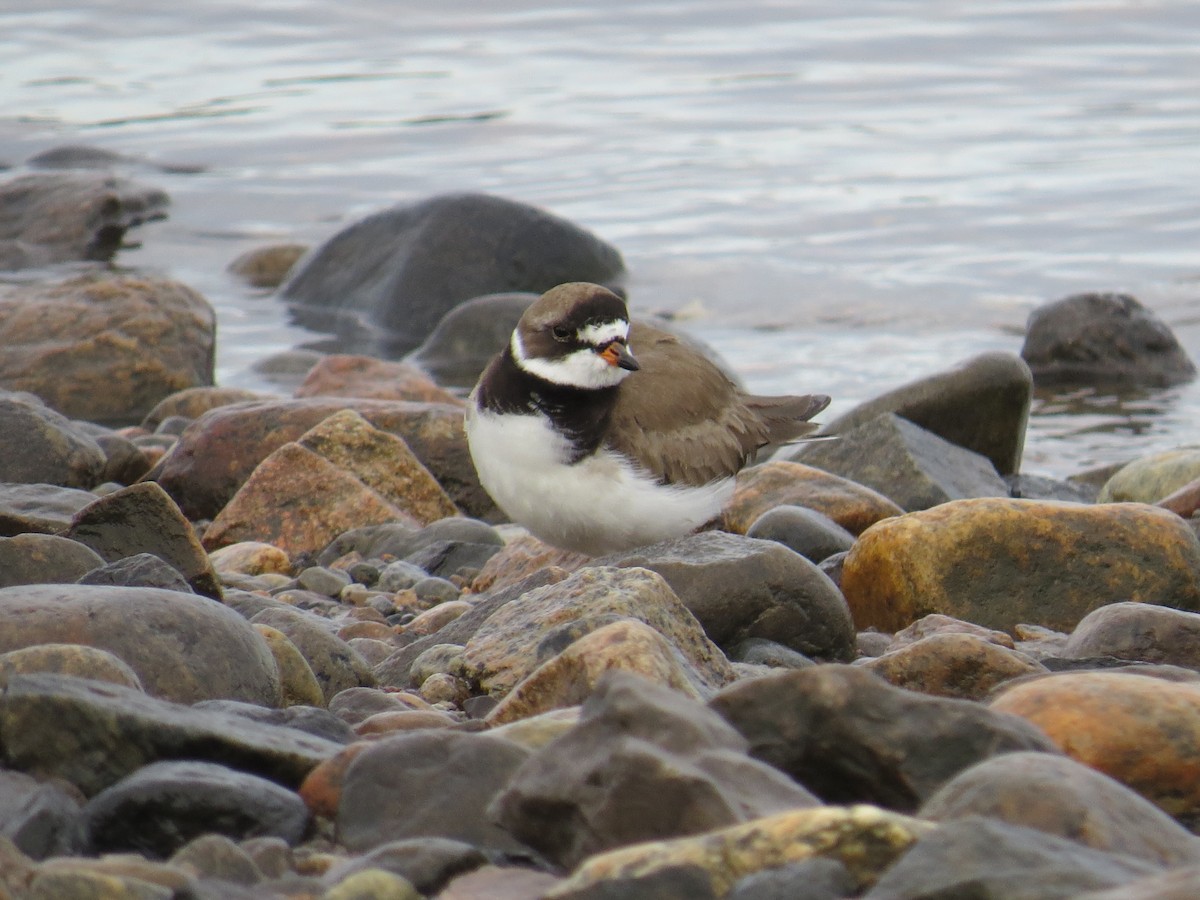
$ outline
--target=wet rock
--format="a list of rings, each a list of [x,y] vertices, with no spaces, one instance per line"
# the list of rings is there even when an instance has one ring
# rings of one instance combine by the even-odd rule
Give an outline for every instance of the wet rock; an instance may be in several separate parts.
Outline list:
[[[907,511],[926,509],[954,499],[1007,496],[1010,490],[987,458],[950,442],[893,413],[886,413],[840,433],[837,441],[813,442],[802,446],[795,454],[796,460],[858,482],[879,492]]]
[[[110,261],[121,246],[127,230],[148,221],[165,217],[168,199],[164,191],[102,173],[56,173],[25,174],[0,185],[0,268],[12,270],[80,260]]]
[[[1097,502],[1135,502],[1158,503],[1200,477],[1200,448],[1179,448],[1146,456],[1129,462],[1110,477],[1100,490]]]
[[[1077,659],[1106,656],[1120,659],[1182,666],[1200,670],[1200,614],[1175,610],[1150,604],[1124,602],[1106,605],[1090,613],[1080,621],[1067,642],[1062,655]]]
[[[487,717],[489,725],[496,726],[556,709],[580,705],[591,695],[600,679],[611,671],[628,672],[697,700],[703,699],[706,693],[704,681],[671,644],[654,629],[635,619],[619,619],[584,635],[537,668],[514,688]]]
[[[222,593],[218,576],[191,525],[174,502],[158,484],[146,482],[125,488],[98,499],[75,515],[65,536],[89,546],[107,563],[144,553],[153,554],[179,572],[196,593],[220,600]]]
[[[894,631],[929,613],[944,613],[990,628],[1010,630],[1020,623],[1031,623],[1068,631],[1088,612],[1110,602],[1130,600],[1200,610],[1200,544],[1187,524],[1171,513],[1143,504],[1084,505],[1011,499],[978,499],[953,502],[882,522],[862,534],[845,560],[841,587],[858,627]]]
[[[194,838],[210,833],[222,834],[235,839],[263,835],[276,836],[294,844],[300,841],[308,824],[309,812],[296,794],[268,780],[212,763],[166,761],[149,764],[97,794],[83,809],[83,823],[91,852],[138,852],[154,858],[166,858]]]
[[[95,552],[80,542],[56,535],[29,533],[0,538],[0,587],[30,584],[57,583],[73,583],[90,571],[102,565],[103,561]]]
[[[1129,294],[1107,293],[1086,293],[1071,296],[1042,306],[1032,312],[1027,323],[1025,340],[1021,353],[1039,385],[1091,384],[1160,387],[1189,382],[1197,375],[1195,367],[1166,324]]]
[[[0,653],[46,643],[81,643],[109,651],[129,665],[150,694],[182,702],[219,698],[237,699],[273,706],[279,701],[279,684],[276,666],[263,640],[241,616],[223,605],[195,595],[150,588],[79,585],[34,585],[0,588]]]
[[[653,572],[595,567],[582,570],[559,583],[524,592],[519,603],[506,603],[484,620],[466,643],[464,657],[468,676],[489,693],[503,696],[550,657],[555,656],[583,634],[612,620],[602,618],[611,615],[639,620],[655,630],[680,651],[708,688],[715,688],[732,680],[734,674],[723,654],[705,636],[697,622],[662,578]]]
[[[93,795],[149,763],[162,760],[193,760],[220,763],[288,785],[297,785],[317,764],[341,750],[341,745],[289,728],[257,723],[227,712],[196,709],[162,700],[116,685],[52,674],[30,674],[9,676],[6,690],[0,698],[0,744],[8,768],[63,779],[77,786],[87,796]]]
[[[106,456],[94,439],[59,413],[46,407],[36,397],[0,391],[0,481],[8,483],[52,485],[64,487],[90,489],[100,482],[106,463]],[[4,350],[0,350],[0,383],[3,383],[3,357]],[[2,310],[0,310],[0,336],[3,332]]]
[[[915,819],[867,806],[856,806],[847,808],[827,807],[789,811],[691,837],[643,843],[590,857],[561,884],[544,894],[545,900],[573,897],[583,889],[622,879],[642,881],[666,869],[692,865],[707,871],[715,895],[723,897],[738,880],[750,874],[821,856],[840,861],[850,873],[856,892],[875,882],[876,877],[934,827]]]
[[[297,443],[288,443],[279,448],[259,464],[231,500],[212,521],[204,536],[204,546],[211,550],[246,541],[269,543],[284,551],[293,560],[315,554],[337,535],[353,528],[407,518],[404,511],[390,503],[349,472]]]
[[[76,512],[96,499],[96,495],[88,491],[59,487],[47,484],[17,484],[0,482],[0,536],[17,536],[29,533],[54,534],[65,530]]]
[[[893,685],[926,694],[974,700],[983,700],[1000,684],[1022,676],[1047,673],[1046,667],[1032,658],[1014,649],[1009,649],[975,635],[962,633],[943,633],[929,636],[878,657],[865,664],[864,668],[880,676]]]
[[[1035,897],[1041,900],[1071,900],[1083,891],[1114,886],[1160,871],[1159,867],[1136,858],[1101,852],[1050,834],[984,818],[970,817],[956,821],[953,828],[940,828],[921,838],[895,865],[883,873],[875,887],[864,896],[864,900],[914,900],[931,897]]]
[[[882,415],[893,413],[952,444],[987,457],[1000,475],[1008,475],[1019,471],[1032,394],[1032,376],[1026,363],[1015,354],[997,351],[984,353],[969,359],[951,369],[912,381],[856,407],[825,425],[821,434],[845,434]]]
[[[911,811],[959,771],[992,755],[1020,750],[1055,751],[1055,745],[1036,728],[1014,715],[1000,715],[974,702],[928,696],[894,687],[874,675],[851,666],[828,665],[789,671],[731,684],[709,703],[749,740],[752,754],[782,770],[829,803],[867,802],[906,812]]]
[[[91,274],[58,283],[12,286],[0,295],[0,387],[33,393],[64,415],[94,422],[126,424],[139,421],[163,398],[179,390],[213,383],[216,314],[204,297],[178,282],[146,276]]]
[[[33,859],[39,860],[54,855],[69,855],[80,850],[78,835],[80,812],[80,803],[58,784],[40,782],[24,773],[0,770],[0,836],[12,842],[20,851]],[[5,865],[0,857],[0,868]]]
[[[561,283],[586,280],[615,287],[625,273],[619,252],[591,234],[547,212],[500,197],[465,193],[435,196],[414,204],[397,206],[362,219],[327,240],[303,261],[282,288],[279,296],[301,312],[310,308],[366,321],[389,331],[386,350],[404,352],[419,345],[448,311],[466,300],[493,292],[527,291],[539,294]]]
[[[419,369],[406,363],[381,360],[374,357],[336,354],[323,357],[308,373],[294,395],[299,398],[321,396],[332,396],[366,398],[396,401],[408,401],[462,404],[462,399],[441,387]]]
[[[112,653],[94,647],[72,644],[44,643],[0,654],[0,678],[14,674],[53,673],[107,682],[142,691],[141,681],[131,667]]]
[[[815,565],[782,545],[716,531],[700,533],[597,559],[593,565],[646,568],[662,576],[704,628],[708,637],[720,647],[731,647],[750,637],[769,639],[819,660],[848,660],[853,658],[854,630],[844,599],[834,584]]]
[[[520,853],[524,850],[507,832],[490,822],[484,811],[529,753],[518,745],[489,736],[436,729],[381,739],[356,756],[346,771],[336,820],[338,842],[354,852],[370,850],[398,839],[417,837],[442,837],[462,841],[487,852]]]
[[[353,687],[372,687],[376,683],[370,667],[348,644],[330,632],[319,618],[296,610],[280,609],[267,609],[253,616],[251,622],[255,625],[267,625],[285,634],[304,657],[320,685],[326,702],[343,690]]]
[[[920,811],[921,817],[942,823],[955,822],[969,816],[980,816],[1031,828],[1066,838],[1100,851],[1118,853],[1166,866],[1200,865],[1200,840],[1152,803],[1108,776],[1066,757],[1043,753],[1010,753],[988,759],[960,773],[925,802]]]
[[[461,409],[457,406],[343,398],[313,398],[297,400],[265,401],[215,409],[198,418],[153,475],[190,519],[212,518],[224,507],[259,463],[284,444],[296,440],[326,418],[345,409],[353,409],[377,428],[402,438],[415,455],[444,488],[456,506],[469,516],[486,517],[496,509],[478,482],[466,443]]]
[[[1200,786],[1193,775],[1200,764],[1200,684],[1168,681],[1137,674],[1102,672],[1066,672],[1011,686],[1003,691],[990,703],[990,709],[1026,718],[1050,737],[1067,755],[1106,774],[1127,785],[1187,825],[1200,822]]]
[[[523,312],[540,294],[533,292],[513,292],[483,295],[460,303],[445,314],[422,344],[408,356],[407,360],[427,372],[442,385],[467,389],[472,388],[491,358],[505,347]]]
[[[717,714],[671,690],[628,673],[605,676],[585,704],[577,726],[530,757],[513,776],[491,810],[502,826],[556,864],[570,869],[592,854],[628,844],[703,832],[790,809],[818,805],[816,798],[771,768],[746,756],[747,742]]]
[[[773,460],[761,465],[744,469],[737,475],[735,493],[723,511],[725,530],[743,534],[760,516],[780,506],[796,506],[811,509],[827,516],[852,534],[857,535],[879,520],[904,513],[896,503],[879,493],[850,480],[811,466],[784,460]]]
[[[296,244],[278,244],[251,249],[241,254],[229,264],[228,270],[252,288],[273,289],[282,284],[296,263],[309,249],[306,245]]]
[[[848,551],[853,545],[855,536],[827,516],[814,510],[796,506],[781,506],[770,510],[757,518],[746,532],[747,537],[765,540],[772,540],[780,543],[814,563],[819,563],[836,553]]]
[[[198,386],[177,391],[163,398],[146,414],[141,423],[143,428],[153,431],[166,421],[177,417],[189,420],[195,419],[212,409],[244,402],[263,401],[271,399],[263,393],[239,388],[211,386]]]

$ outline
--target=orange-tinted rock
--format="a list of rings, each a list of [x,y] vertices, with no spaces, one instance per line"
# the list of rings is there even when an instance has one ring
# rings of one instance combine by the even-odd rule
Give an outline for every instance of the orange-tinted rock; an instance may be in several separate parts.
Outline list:
[[[304,779],[299,790],[299,795],[314,815],[332,818],[336,816],[346,772],[356,757],[372,745],[366,741],[360,741],[350,745],[335,755],[318,764]]]
[[[1047,672],[1046,667],[1019,651],[1004,647],[973,634],[946,632],[931,635],[875,658],[864,666],[896,686],[933,695],[977,700],[985,698],[997,685],[1020,676]]]
[[[964,633],[972,635],[1010,649],[1014,648],[1013,638],[1005,632],[981,627],[972,623],[941,614],[930,614],[894,634],[891,644],[886,650],[896,650],[936,634]]]
[[[245,541],[258,541],[273,544],[293,558],[301,554],[318,552],[339,535],[353,528],[407,519],[404,512],[388,503],[351,475],[314,453],[294,443],[283,446],[260,464],[235,496],[213,521],[205,534],[204,546],[210,550]]]
[[[330,355],[317,362],[295,393],[296,397],[334,396],[392,400],[462,404],[462,399],[443,389],[418,368],[409,364],[382,360],[374,357],[350,355]]]
[[[458,514],[458,510],[437,481],[414,455],[403,439],[373,426],[354,410],[344,410],[332,415],[304,434],[298,441],[300,445],[320,455],[352,475],[389,503],[406,512],[423,525]]]
[[[542,569],[554,567],[568,574],[591,562],[591,558],[582,554],[556,548],[531,535],[523,535],[507,542],[499,552],[490,557],[472,583],[471,590],[477,593],[492,592],[518,583]]]
[[[867,487],[817,468],[794,462],[778,460],[744,470],[737,477],[737,485],[733,496],[724,511],[724,529],[742,535],[758,517],[772,508],[783,505],[803,506],[822,513],[855,535],[881,519],[902,514],[903,510],[890,499]]]
[[[1200,684],[1180,683],[1128,673],[1079,672],[1058,674],[1019,684],[1005,690],[990,705],[993,710],[1018,715],[1032,722],[1051,738],[1067,755],[1118,780],[1189,825],[1200,821]]]
[[[254,402],[213,409],[195,421],[151,476],[167,490],[191,520],[215,517],[260,462],[284,444],[296,440],[323,420],[344,409],[354,409],[375,427],[401,437],[464,513],[481,519],[496,514],[496,508],[478,481],[466,442],[462,410],[460,406],[361,399],[321,398]]]
[[[419,614],[403,628],[405,633],[419,635],[427,635],[435,633],[447,624],[473,608],[474,603],[464,600],[453,600],[444,602]]]
[[[1186,519],[1192,518],[1200,507],[1200,478],[1189,482],[1158,501],[1156,505],[1175,513]]]
[[[959,500],[880,522],[862,534],[844,562],[841,587],[858,627],[895,631],[930,613],[943,613],[989,628],[1011,630],[1020,622],[1069,631],[1088,612],[1110,602],[1133,600],[1191,610],[1200,609],[1200,542],[1186,523],[1173,513],[1143,504],[1082,504],[1000,498]]]
[[[297,244],[275,244],[251,249],[240,255],[229,264],[228,270],[242,279],[251,287],[269,289],[276,288],[283,282],[294,265],[308,250],[308,246]]]
[[[363,738],[384,736],[399,732],[414,731],[450,727],[456,724],[455,720],[446,714],[432,710],[415,710],[408,710],[376,713],[354,727],[355,732]]]
[[[218,572],[258,575],[269,573],[288,575],[292,571],[289,557],[280,549],[270,544],[254,541],[246,541],[229,545],[213,551],[209,556],[214,568]]]

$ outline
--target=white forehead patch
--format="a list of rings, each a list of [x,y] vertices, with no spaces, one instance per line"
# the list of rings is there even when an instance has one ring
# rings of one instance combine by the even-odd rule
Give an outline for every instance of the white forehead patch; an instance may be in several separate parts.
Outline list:
[[[616,320],[611,322],[585,325],[577,331],[577,337],[581,342],[590,344],[594,346],[601,346],[615,339],[628,339],[629,323],[623,320]]]

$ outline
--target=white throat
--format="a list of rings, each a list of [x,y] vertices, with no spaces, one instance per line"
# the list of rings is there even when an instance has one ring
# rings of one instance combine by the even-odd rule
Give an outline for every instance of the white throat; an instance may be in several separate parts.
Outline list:
[[[628,370],[609,364],[597,352],[587,347],[556,359],[529,356],[526,352],[518,331],[514,330],[510,341],[511,351],[518,366],[525,371],[557,385],[589,389],[613,388],[629,374]],[[616,338],[626,339],[630,325],[622,320],[598,325],[589,325],[579,330],[578,337],[589,344],[600,346]]]

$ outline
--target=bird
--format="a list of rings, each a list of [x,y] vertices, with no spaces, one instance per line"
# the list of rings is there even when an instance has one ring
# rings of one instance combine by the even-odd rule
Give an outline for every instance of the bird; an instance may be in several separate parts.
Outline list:
[[[465,422],[469,451],[482,485],[504,514],[549,545],[594,557],[623,551],[691,533],[714,520],[732,495],[736,475],[764,446],[795,440],[818,430],[810,420],[830,403],[826,395],[756,396],[747,394],[701,352],[668,332],[630,317],[624,299],[597,283],[571,282],[551,288],[525,309],[505,348],[489,361],[468,399]]]

